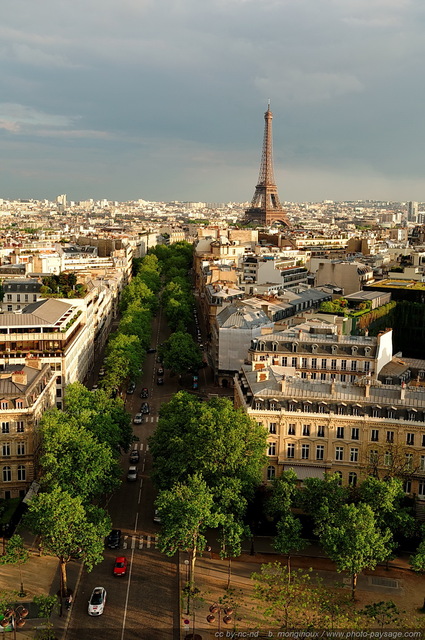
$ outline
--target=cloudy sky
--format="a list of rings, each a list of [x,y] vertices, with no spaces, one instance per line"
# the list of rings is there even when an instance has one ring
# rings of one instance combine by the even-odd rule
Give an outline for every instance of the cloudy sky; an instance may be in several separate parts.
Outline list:
[[[0,27],[0,198],[53,198],[65,192],[69,199],[106,198],[120,201],[141,198],[148,200],[251,201],[259,172],[264,124],[263,116],[270,98],[273,120],[275,176],[281,201],[297,201],[358,199],[425,200],[425,131],[424,116],[425,2],[419,0],[60,0],[3,0]]]

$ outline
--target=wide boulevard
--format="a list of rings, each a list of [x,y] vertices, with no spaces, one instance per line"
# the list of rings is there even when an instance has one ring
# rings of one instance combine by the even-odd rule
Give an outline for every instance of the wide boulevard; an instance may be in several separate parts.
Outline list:
[[[151,410],[141,425],[133,425],[134,433],[138,440],[133,444],[140,452],[137,482],[126,482],[125,478],[129,463],[128,454],[121,456],[123,482],[119,490],[109,498],[108,507],[114,527],[122,531],[120,550],[105,549],[103,562],[95,567],[91,573],[81,572],[66,634],[64,640],[173,640],[179,637],[179,629],[177,557],[169,558],[157,550],[157,541],[160,525],[153,521],[155,492],[150,479],[151,461],[148,439],[156,428],[159,408],[162,402],[166,402],[178,389],[178,377],[171,377],[169,371],[165,370],[164,385],[156,385],[158,366],[157,353],[146,355],[143,374],[134,393],[126,398],[127,409],[133,416],[139,412],[143,400],[140,396],[141,388],[146,387],[149,391],[148,403]],[[103,586],[108,593],[104,614],[96,618],[88,615],[87,606],[92,591],[95,586]],[[160,313],[154,320],[152,344],[155,348],[169,336]],[[124,555],[128,561],[127,576],[113,577],[113,567],[116,556]]]

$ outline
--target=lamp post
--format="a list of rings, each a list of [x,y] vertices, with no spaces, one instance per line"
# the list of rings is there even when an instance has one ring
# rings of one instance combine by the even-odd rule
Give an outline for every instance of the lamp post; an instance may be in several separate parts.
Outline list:
[[[16,628],[20,628],[24,626],[26,622],[25,618],[28,616],[29,611],[23,605],[19,605],[14,608],[8,607],[4,613],[4,617],[2,621],[1,619],[0,625],[4,628],[10,625],[12,626],[14,633],[14,640],[16,640]]]
[[[218,630],[219,635],[221,631],[221,622],[228,624],[232,622],[232,618],[233,608],[229,606],[223,606],[217,603],[213,603],[209,608],[210,613],[206,618],[208,623],[213,624],[217,618]]]

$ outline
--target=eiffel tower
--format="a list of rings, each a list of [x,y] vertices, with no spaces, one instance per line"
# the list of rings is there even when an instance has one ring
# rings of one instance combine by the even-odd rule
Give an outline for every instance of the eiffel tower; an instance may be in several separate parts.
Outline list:
[[[287,227],[291,226],[280,202],[274,177],[272,150],[272,121],[273,115],[270,109],[270,101],[269,101],[267,110],[264,115],[265,123],[264,136],[262,154],[259,176],[250,208],[245,211],[245,220],[248,222],[253,222],[263,226],[269,226],[275,223],[279,223]]]

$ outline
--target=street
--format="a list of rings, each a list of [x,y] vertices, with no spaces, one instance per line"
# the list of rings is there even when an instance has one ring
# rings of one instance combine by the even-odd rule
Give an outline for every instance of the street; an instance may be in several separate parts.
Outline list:
[[[156,385],[156,370],[160,366],[156,361],[157,353],[146,354],[143,374],[133,394],[126,396],[126,407],[133,417],[139,410],[143,400],[140,396],[141,388],[149,388],[149,396],[146,400],[149,404],[150,413],[146,415],[142,424],[133,426],[134,434],[138,439],[133,446],[140,451],[137,482],[127,482],[125,478],[129,464],[129,454],[124,454],[121,459],[123,482],[118,491],[109,499],[108,508],[114,528],[122,530],[121,549],[113,550],[105,548],[104,561],[95,567],[91,573],[81,572],[78,585],[69,585],[77,591],[71,612],[68,628],[64,636],[66,640],[91,640],[96,639],[136,640],[173,640],[178,637],[179,628],[177,559],[164,556],[156,548],[160,525],[153,521],[155,490],[150,479],[151,459],[149,452],[148,439],[155,429],[158,419],[158,411],[162,402],[166,402],[178,389],[178,378],[169,376],[169,371],[165,371],[163,386]],[[93,587],[103,586],[108,593],[103,615],[96,617],[87,615],[87,606]],[[169,336],[160,312],[153,322],[152,344],[155,348]],[[112,572],[115,558],[123,554],[129,560],[126,576],[115,577]]]

